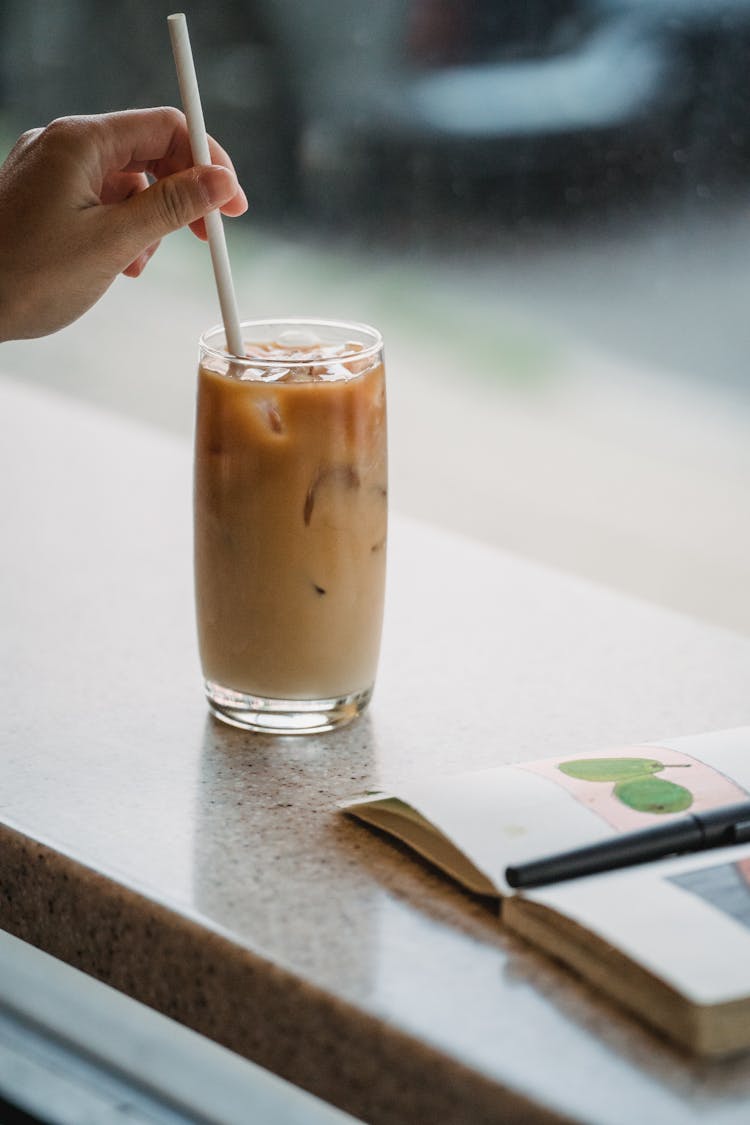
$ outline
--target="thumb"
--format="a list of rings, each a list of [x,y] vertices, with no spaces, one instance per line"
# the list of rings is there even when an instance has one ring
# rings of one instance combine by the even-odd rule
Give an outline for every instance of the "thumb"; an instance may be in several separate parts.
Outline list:
[[[239,191],[237,179],[233,172],[220,164],[193,167],[159,180],[143,191],[138,193],[116,206],[124,218],[123,229],[124,236],[123,255],[129,263],[146,248],[167,234],[189,224],[230,200]]]

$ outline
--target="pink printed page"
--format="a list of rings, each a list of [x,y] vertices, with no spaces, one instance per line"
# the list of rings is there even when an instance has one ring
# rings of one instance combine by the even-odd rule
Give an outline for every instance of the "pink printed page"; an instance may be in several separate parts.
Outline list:
[[[678,750],[652,744],[606,750],[518,764],[514,767],[550,779],[618,831],[629,831],[652,825],[658,821],[748,799],[748,791],[717,768]]]

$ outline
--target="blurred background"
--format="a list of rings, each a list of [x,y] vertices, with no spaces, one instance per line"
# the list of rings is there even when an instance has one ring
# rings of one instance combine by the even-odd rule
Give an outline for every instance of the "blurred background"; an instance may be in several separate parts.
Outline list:
[[[398,509],[730,628],[750,631],[750,371],[750,0],[216,0],[186,7],[208,129],[229,149],[251,202],[250,213],[226,226],[243,316],[316,315],[376,322],[385,335],[389,380],[393,504]],[[140,280],[121,279],[85,320],[50,339],[3,345],[2,372],[57,388],[184,436],[191,434],[197,335],[219,317],[206,248],[182,231],[167,240]],[[0,128],[5,152],[19,132],[61,115],[179,102],[165,19],[171,8],[150,0],[6,0],[0,10]]]

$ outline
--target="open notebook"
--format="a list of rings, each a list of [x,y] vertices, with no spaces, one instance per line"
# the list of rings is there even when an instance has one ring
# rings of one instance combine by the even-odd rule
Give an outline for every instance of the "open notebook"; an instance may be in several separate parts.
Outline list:
[[[506,867],[659,823],[679,815],[746,800],[750,794],[750,727],[532,762],[408,783],[395,794],[371,793],[341,804],[345,811],[399,838],[475,893],[500,897],[504,924],[558,958],[672,1038],[695,1052],[716,1056],[750,1048],[750,845],[710,850],[515,893],[506,885]]]

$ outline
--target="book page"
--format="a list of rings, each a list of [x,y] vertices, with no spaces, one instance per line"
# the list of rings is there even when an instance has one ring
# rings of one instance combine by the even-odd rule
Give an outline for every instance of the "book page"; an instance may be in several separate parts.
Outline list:
[[[497,894],[510,893],[504,875],[506,867],[606,839],[615,833],[651,826],[689,812],[738,802],[750,796],[750,727],[565,756],[455,775],[427,778],[405,784],[392,794],[378,794],[342,803],[344,810],[377,824],[377,805],[389,814],[378,826],[400,837],[472,889],[477,889],[477,879],[463,877],[455,857],[449,862],[441,836],[469,860],[470,867],[480,873]],[[401,801],[437,832],[434,849],[422,825],[417,836],[399,810]],[[394,830],[400,817],[400,831]]]
[[[732,848],[712,849],[664,861],[620,869],[524,892],[515,899],[507,920],[513,929],[513,913],[524,909],[524,901],[542,905],[575,922],[604,940],[697,1005],[713,1005],[750,997],[750,844]],[[549,941],[550,952],[556,952]]]
[[[545,779],[512,767],[501,767],[445,778],[422,780],[399,789],[399,799],[415,810],[455,846],[482,873],[497,893],[504,894],[510,891],[503,874],[506,866],[558,848],[563,839],[567,848],[609,836],[612,830],[595,814]],[[429,857],[445,869],[437,852]],[[409,843],[409,833],[398,834]]]

